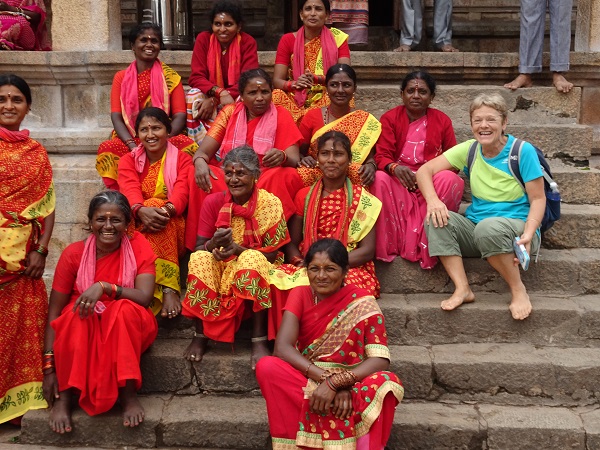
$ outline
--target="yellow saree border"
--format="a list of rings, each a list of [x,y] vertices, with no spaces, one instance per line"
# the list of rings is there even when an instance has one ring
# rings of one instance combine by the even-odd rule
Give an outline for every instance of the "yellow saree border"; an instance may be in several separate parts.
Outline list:
[[[362,110],[356,110],[325,125],[315,132],[311,139],[311,147],[316,146],[317,139],[327,132],[338,128],[346,120],[363,120],[363,124],[352,143],[351,150],[353,163],[362,164],[370,154],[371,150],[376,143],[381,133],[382,129],[381,123],[371,114]],[[359,116],[365,116],[364,118]]]
[[[348,35],[342,31],[336,28],[332,27],[329,29],[332,33],[338,50],[342,44],[348,39]],[[323,59],[322,52],[322,46],[317,55],[317,59],[315,65],[315,75],[324,75]]]
[[[42,382],[28,382],[12,388],[7,391],[4,397],[0,398],[0,424],[21,416],[30,410],[47,408],[48,406],[43,397]]]
[[[356,248],[358,244],[374,227],[382,207],[381,201],[371,194],[367,192],[363,187],[360,194],[359,203],[353,216],[350,220],[348,236],[348,241],[347,250],[350,251]],[[295,287],[309,285],[309,281],[304,267],[292,274],[288,274],[276,268],[272,268],[269,273],[269,282],[277,288],[281,290],[289,290]]]
[[[34,227],[41,227],[39,220],[45,218],[55,210],[56,200],[54,185],[53,180],[44,196],[27,206],[20,212],[5,211],[12,219],[7,218],[0,214],[0,227],[2,230],[2,235],[6,242],[11,242],[10,253],[3,253],[0,257],[0,270],[16,273],[25,269],[20,265],[27,255],[27,245],[30,239],[34,234]]]

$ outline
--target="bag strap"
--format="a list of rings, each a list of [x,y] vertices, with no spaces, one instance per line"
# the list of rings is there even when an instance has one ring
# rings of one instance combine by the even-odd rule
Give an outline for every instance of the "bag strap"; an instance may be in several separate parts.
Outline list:
[[[469,178],[470,176],[472,171],[472,167],[475,160],[478,143],[478,141],[474,139],[474,142],[470,145],[467,156],[467,167],[469,171]]]
[[[509,152],[509,169],[511,174],[516,180],[519,185],[524,192],[526,191],[525,188],[519,165],[521,153],[524,142],[523,140],[515,138],[512,144],[511,148]]]
[[[521,177],[519,162],[524,143],[522,140],[515,138],[511,147],[509,155],[509,170],[521,187],[524,192],[526,192],[522,176]],[[543,157],[541,153],[538,149],[534,147],[539,161],[543,177],[548,184],[555,183],[554,179],[553,179],[545,168],[540,159]]]

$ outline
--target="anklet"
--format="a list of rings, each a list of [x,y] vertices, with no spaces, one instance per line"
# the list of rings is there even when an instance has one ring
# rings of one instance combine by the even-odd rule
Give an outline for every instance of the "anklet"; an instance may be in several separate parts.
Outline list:
[[[194,332],[194,337],[197,337],[203,339],[207,339],[207,337],[202,333]]]
[[[261,336],[259,337],[252,337],[251,340],[252,343],[259,342],[267,341],[267,336]]]

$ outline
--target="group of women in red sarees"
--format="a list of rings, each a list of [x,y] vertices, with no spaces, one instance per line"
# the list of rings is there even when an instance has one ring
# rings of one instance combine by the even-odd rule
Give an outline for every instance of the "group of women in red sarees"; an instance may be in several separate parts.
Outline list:
[[[418,167],[456,143],[449,118],[429,105],[435,94],[435,83],[426,72],[410,73],[400,87],[404,105],[384,114],[381,121],[354,106],[357,78],[350,61],[346,34],[324,26],[331,8],[328,0],[304,0],[300,6],[301,30],[284,36],[279,44],[273,81],[258,65],[255,41],[242,31],[239,7],[220,0],[211,11],[211,31],[199,34],[194,50],[187,109],[187,131],[199,144],[186,135],[186,103],[179,75],[158,60],[162,37],[156,25],[143,24],[131,33],[135,62],[115,76],[111,100],[114,135],[100,146],[96,167],[110,191],[95,198],[89,212],[91,238],[66,249],[59,263],[50,302],[51,321],[46,334],[48,372],[44,387],[45,398],[54,405],[50,423],[56,432],[71,431],[70,398],[77,392],[81,406],[91,415],[108,410],[121,397],[125,426],[137,426],[145,415],[135,393],[140,384],[139,357],[157,335],[153,312],[172,319],[181,313],[195,320],[195,335],[183,356],[194,363],[202,361],[209,340],[232,342],[242,319],[252,317],[252,362],[267,401],[274,448],[303,447],[381,449],[389,437],[394,409],[403,392],[397,377],[386,370],[390,362],[382,316],[375,300],[381,291],[372,259],[392,260],[397,254],[428,269],[434,266],[423,230],[423,202],[414,180]],[[436,191],[449,210],[457,210],[462,194],[462,182],[453,171],[436,175]],[[179,263],[186,247],[191,253],[185,295],[181,290]],[[144,333],[133,333],[119,318],[124,307],[144,326]],[[103,364],[111,367],[101,378],[87,372]],[[111,341],[121,335],[130,343],[123,352]],[[265,358],[279,329],[275,358]],[[75,367],[74,356],[90,361],[85,368]],[[268,381],[284,377],[283,392]],[[296,411],[282,420],[278,408]]]

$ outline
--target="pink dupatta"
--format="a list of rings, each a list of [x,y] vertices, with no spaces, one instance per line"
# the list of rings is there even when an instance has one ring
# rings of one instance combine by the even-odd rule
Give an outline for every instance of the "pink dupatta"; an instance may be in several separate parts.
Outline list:
[[[121,87],[121,108],[124,121],[132,136],[135,136],[135,123],[140,110],[138,96],[138,74],[136,61],[133,61],[126,70]],[[169,97],[169,92],[163,71],[161,62],[157,59],[150,70],[150,90],[151,106],[160,108],[168,113],[170,108]]]
[[[222,160],[229,151],[235,148],[246,145],[247,139],[247,123],[248,123],[245,105],[241,102],[237,102],[228,123],[223,141],[219,150],[219,156]],[[268,110],[264,114],[258,118],[259,122],[254,133],[252,143],[252,147],[257,154],[263,156],[272,149],[275,141],[277,126],[277,108],[271,103]]]
[[[336,42],[332,32],[325,25],[322,29],[320,37],[321,43],[321,48],[323,64],[323,75],[333,65],[337,63],[338,57],[338,50]],[[304,44],[305,37],[303,25],[297,32],[294,45],[292,69],[294,81],[305,72],[305,62]],[[306,90],[298,90],[295,94],[295,100],[298,106],[303,106],[307,96]]]
[[[96,270],[96,236],[92,234],[87,238],[77,274],[76,283],[76,287],[81,294],[90,287],[94,282]],[[124,287],[133,288],[137,271],[136,259],[129,238],[124,234],[121,240],[121,245],[118,251],[120,251],[120,260],[121,272],[118,279],[118,284]]]
[[[177,177],[177,170],[179,150],[169,141],[167,141],[165,164],[163,169],[164,177],[164,181],[167,188],[167,194],[172,193]],[[143,144],[141,144],[133,150],[131,154],[134,160],[134,165],[137,172],[141,174],[147,161],[147,154]]]
[[[24,141],[29,138],[29,130],[25,129],[18,131],[11,131],[5,128],[0,126],[0,139],[11,143]]]

